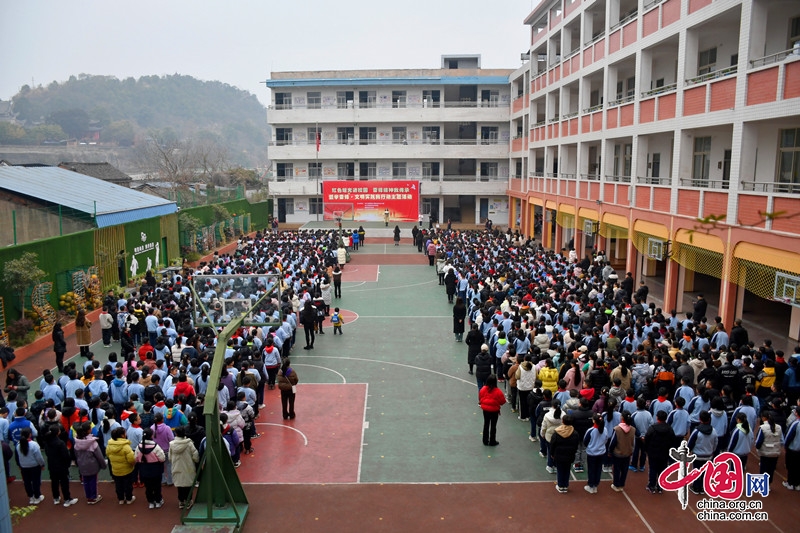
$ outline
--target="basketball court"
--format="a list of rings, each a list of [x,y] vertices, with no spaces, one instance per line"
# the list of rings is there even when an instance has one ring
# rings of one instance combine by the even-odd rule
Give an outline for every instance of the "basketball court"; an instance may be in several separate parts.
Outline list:
[[[425,256],[412,247],[408,230],[400,247],[372,230],[364,247],[351,253],[352,261],[346,266],[341,299],[334,299],[333,306],[342,308],[344,336],[334,335],[328,322],[311,351],[296,349],[290,358],[299,378],[294,420],[282,420],[279,390],[268,391],[257,427],[262,437],[253,441],[255,453],[244,457],[238,471],[251,505],[244,531],[326,531],[560,531],[575,530],[643,532],[680,531],[737,532],[795,532],[800,518],[799,493],[783,489],[783,459],[769,496],[763,499],[763,510],[770,514],[767,522],[701,522],[695,517],[697,497],[690,494],[690,508],[683,511],[674,492],[655,496],[644,491],[647,473],[629,472],[624,494],[611,491],[609,474],[604,474],[598,495],[584,492],[585,474],[573,475],[568,495],[556,493],[554,475],[547,473],[536,443],[528,441],[529,425],[504,408],[498,426],[499,447],[484,447],[481,441],[482,415],[477,403],[477,385],[467,371],[465,344],[453,342],[451,306]],[[73,483],[73,493],[81,496],[81,503],[69,509],[51,505],[48,481],[43,486],[47,500],[15,529],[34,532],[56,523],[67,530],[106,531],[113,519],[117,531],[169,532],[180,520],[173,487],[165,487],[166,508],[152,512],[139,500],[132,506],[117,506],[111,483],[102,483],[100,490],[107,500],[95,507],[86,506],[80,485]],[[21,482],[10,485],[12,504],[23,501]],[[749,460],[749,472],[757,471],[757,458]]]

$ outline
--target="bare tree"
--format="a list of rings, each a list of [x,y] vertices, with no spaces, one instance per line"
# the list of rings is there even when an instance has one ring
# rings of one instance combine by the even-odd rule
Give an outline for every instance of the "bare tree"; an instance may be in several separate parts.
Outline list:
[[[170,131],[151,131],[145,142],[139,144],[137,155],[141,166],[156,175],[162,180],[170,183],[173,189],[183,187],[194,181],[194,173],[192,161],[192,143],[187,140],[180,140]]]

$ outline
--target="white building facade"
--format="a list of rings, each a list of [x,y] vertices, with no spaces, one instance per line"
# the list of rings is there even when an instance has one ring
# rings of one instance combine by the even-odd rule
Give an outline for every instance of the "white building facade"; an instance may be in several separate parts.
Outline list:
[[[419,180],[420,214],[440,222],[483,224],[488,217],[494,224],[507,225],[509,221],[507,186],[514,169],[509,169],[509,150],[511,138],[522,133],[510,131],[509,114],[511,95],[508,81],[511,70],[480,68],[480,56],[443,56],[441,69],[345,71],[273,72],[266,84],[272,95],[267,119],[273,131],[268,154],[273,165],[268,187],[276,200],[279,221],[300,224],[322,218],[322,180]]]
[[[509,178],[509,197],[513,220],[519,218],[523,231],[557,250],[572,243],[581,256],[595,246],[606,251],[620,269],[663,280],[665,308],[682,308],[684,292],[697,292],[702,288],[719,295],[719,313],[728,325],[746,312],[773,317],[778,329],[796,339],[800,333],[800,44],[800,1],[790,0],[542,0],[525,21],[532,39],[526,64],[509,77],[513,92],[511,128],[525,131],[524,138],[512,142],[510,166],[521,169],[522,178]]]

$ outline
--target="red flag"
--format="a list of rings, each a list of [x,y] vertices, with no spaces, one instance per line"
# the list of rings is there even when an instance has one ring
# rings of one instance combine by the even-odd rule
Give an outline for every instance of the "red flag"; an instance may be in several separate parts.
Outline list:
[[[321,139],[321,133],[318,127],[316,130],[316,150],[318,153],[320,149]]]

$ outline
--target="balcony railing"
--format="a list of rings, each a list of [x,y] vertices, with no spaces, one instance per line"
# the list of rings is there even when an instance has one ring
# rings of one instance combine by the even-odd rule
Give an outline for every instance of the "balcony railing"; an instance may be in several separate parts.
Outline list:
[[[652,89],[641,93],[642,98],[646,98],[660,94],[675,91],[677,88],[677,83],[673,83]]]
[[[537,127],[542,126],[546,124],[546,120],[542,120],[537,122],[534,124],[534,127]]]
[[[635,97],[634,95],[629,95],[619,99],[609,102],[609,107],[613,107],[617,106],[633,101]]]
[[[584,109],[583,113],[592,113],[603,109],[603,103]]]
[[[800,183],[770,182],[743,181],[741,181],[742,190],[747,191],[770,193],[800,194]]]
[[[680,185],[682,186],[709,189],[729,189],[729,180],[712,180],[704,179],[680,178]]]
[[[665,0],[652,0],[648,2],[643,6],[644,11],[647,11],[664,1]]]
[[[561,179],[571,180],[575,180],[578,176],[574,173],[561,173],[560,176]]]
[[[734,74],[737,72],[738,66],[734,65],[729,67],[711,72],[695,77],[685,80],[685,85],[693,85],[708,81],[714,79]]]
[[[550,119],[549,120],[550,123],[558,122],[560,119],[559,115],[553,115],[555,116]]]
[[[392,145],[396,146],[415,145],[463,145],[467,146],[472,145],[496,145],[507,144],[508,142],[498,138],[478,139],[407,139],[403,140],[393,139],[383,140],[354,138],[343,140],[325,140],[320,143],[323,146],[346,145],[378,145],[385,146]],[[315,141],[297,140],[289,141],[281,140],[279,141],[270,141],[268,146],[315,146]]]
[[[639,184],[650,185],[658,185],[667,186],[671,185],[671,177],[647,177],[637,176],[636,182]]]
[[[580,178],[583,180],[588,181],[599,181],[600,179],[600,175],[598,174],[580,174]]]
[[[638,10],[633,10],[632,12],[625,16],[617,23],[610,28],[610,31],[613,31],[618,28],[624,25],[628,22],[636,18],[638,14]]]
[[[383,176],[368,175],[366,176],[359,176],[343,174],[338,174],[334,176],[312,177],[278,176],[272,176],[268,177],[268,181],[286,182],[311,182],[331,180],[365,181],[374,180],[417,179],[424,181],[465,182],[489,182],[508,181],[509,175],[498,176],[468,175],[432,175],[410,176],[406,173],[401,175]]]
[[[578,116],[579,114],[579,112],[575,111],[576,112],[569,113],[562,116],[562,120],[565,120],[573,118]]]
[[[615,182],[630,183],[631,181],[631,176],[609,175],[605,175],[605,181],[610,182]]]
[[[800,49],[797,50],[789,49],[749,61],[750,68],[755,68],[778,62],[783,60],[790,55],[794,54],[800,56]]]
[[[384,108],[382,109],[398,108],[397,102],[370,102],[364,103],[354,102],[350,105],[343,106],[335,102],[331,103],[304,105],[289,104],[271,105],[267,109],[274,110],[303,110],[310,109],[317,110],[321,109],[326,110],[343,110]],[[446,107],[444,108],[506,108],[510,106],[510,101],[503,101],[499,100],[470,100],[443,102],[405,102],[399,108],[417,109]]]
[[[602,39],[605,35],[605,31],[602,31],[596,35],[589,41],[585,43],[584,42],[584,47],[592,45]]]

